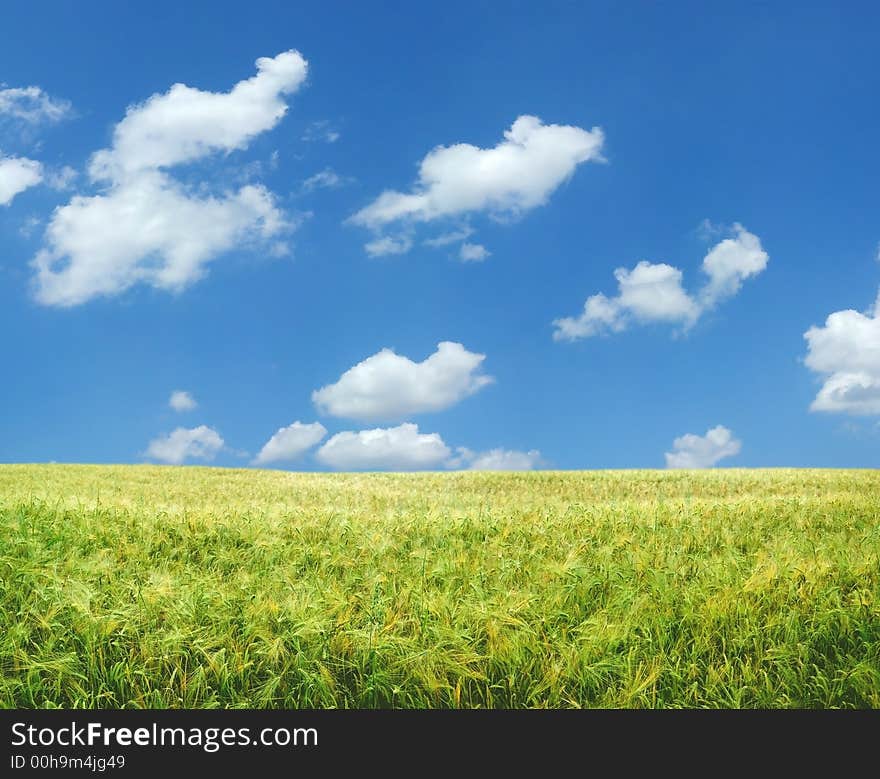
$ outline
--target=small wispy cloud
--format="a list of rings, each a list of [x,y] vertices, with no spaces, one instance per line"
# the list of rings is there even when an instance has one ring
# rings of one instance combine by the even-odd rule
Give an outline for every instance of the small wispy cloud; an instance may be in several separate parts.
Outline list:
[[[471,243],[463,243],[460,248],[459,253],[459,259],[463,262],[481,262],[487,259],[492,254],[483,245]]]
[[[341,137],[339,132],[332,127],[330,120],[318,120],[309,124],[304,131],[301,140],[308,142],[317,142],[334,143]]]
[[[30,238],[43,222],[39,217],[33,215],[26,218],[19,227],[19,234],[25,238]]]
[[[475,231],[470,226],[466,226],[458,230],[443,233],[435,237],[424,240],[423,244],[430,247],[437,248],[464,241],[472,235]]]
[[[367,243],[363,245],[369,257],[374,257],[392,255],[399,255],[407,253],[412,246],[413,242],[412,238],[404,234],[396,236],[383,236]]]
[[[332,169],[328,167],[306,179],[302,185],[302,191],[309,192],[319,189],[329,189],[340,188],[350,183],[354,180],[348,177],[342,176]]]
[[[33,86],[14,88],[0,88],[0,116],[7,116],[29,124],[50,123],[58,122],[68,117],[72,111],[72,106],[69,101],[53,98],[44,92],[40,87]]]
[[[169,405],[174,411],[181,412],[185,412],[193,410],[198,406],[197,402],[189,392],[181,390],[176,390],[171,393],[169,400]]]
[[[47,185],[56,190],[61,191],[70,189],[77,178],[79,174],[75,169],[69,166],[64,166],[59,169],[46,171],[44,179]]]

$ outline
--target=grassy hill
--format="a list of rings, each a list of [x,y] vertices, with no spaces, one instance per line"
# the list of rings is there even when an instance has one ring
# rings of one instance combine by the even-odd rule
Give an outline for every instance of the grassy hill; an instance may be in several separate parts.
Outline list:
[[[880,707],[880,473],[873,471],[765,470],[396,474],[300,474],[267,471],[139,466],[0,465],[0,706],[147,707]]]

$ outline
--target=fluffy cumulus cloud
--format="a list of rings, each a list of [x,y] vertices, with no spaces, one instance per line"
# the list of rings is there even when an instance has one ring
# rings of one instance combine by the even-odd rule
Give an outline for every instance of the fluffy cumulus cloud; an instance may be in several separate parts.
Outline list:
[[[40,183],[43,179],[43,169],[40,162],[26,158],[18,157],[0,157],[0,206],[9,205],[16,196],[27,189]]]
[[[831,313],[822,327],[812,327],[803,335],[807,342],[808,351],[805,361],[807,367],[824,377],[824,383],[810,407],[814,411],[846,413],[857,415],[880,415],[880,296],[877,301],[865,314],[851,309]]]
[[[493,382],[493,378],[479,372],[486,355],[468,351],[461,343],[441,342],[434,353],[419,363],[386,348],[368,358],[343,373],[339,380],[312,393],[312,400],[323,414],[366,421],[400,419],[413,414],[438,411],[448,408]]]
[[[165,168],[204,157],[216,151],[228,152],[245,148],[255,136],[274,127],[288,111],[284,96],[297,91],[307,76],[307,63],[298,51],[287,51],[274,58],[261,57],[256,61],[257,75],[236,84],[228,93],[217,93],[205,91],[176,83],[166,93],[154,95],[143,103],[129,108],[124,119],[115,127],[112,147],[93,154],[89,172],[94,179],[115,181],[139,171]]]
[[[163,173],[155,171],[142,174],[113,188],[109,194],[89,197],[76,196],[67,205],[56,209],[46,230],[47,247],[39,252],[32,263],[36,272],[37,300],[46,305],[71,306],[83,303],[97,296],[113,296],[141,282],[168,291],[181,291],[206,273],[208,262],[234,247],[274,237],[284,226],[283,217],[277,209],[271,194],[262,186],[246,185],[236,193],[218,197],[194,195]]]
[[[345,431],[332,436],[318,451],[316,456],[321,463],[338,470],[421,470],[442,467],[451,455],[451,450],[437,433],[421,434],[416,424],[407,423],[391,428],[379,428],[357,432]]]
[[[57,122],[67,117],[71,112],[72,108],[70,102],[50,97],[40,87],[34,86],[7,88],[0,89],[0,116],[7,116],[17,120],[31,124],[36,124],[46,122]]]
[[[319,423],[306,424],[296,421],[290,425],[279,429],[262,448],[254,460],[253,464],[262,465],[274,462],[294,460],[321,441],[327,434],[326,428]]]
[[[198,405],[194,398],[188,391],[176,390],[171,393],[169,400],[169,405],[174,411],[183,412],[194,410]]]
[[[614,273],[618,286],[618,294],[612,298],[600,293],[587,298],[582,312],[577,317],[565,317],[554,320],[554,339],[572,341],[605,333],[623,331],[633,323],[669,323],[688,329],[707,311],[738,292],[745,280],[760,273],[766,268],[768,257],[757,236],[747,231],[742,225],[736,224],[732,229],[732,235],[713,246],[703,260],[701,269],[705,277],[704,285],[694,294],[687,293],[682,285],[683,275],[679,269],[667,264],[641,261],[633,269],[617,268]]]
[[[166,435],[160,436],[150,442],[145,454],[149,458],[171,464],[180,464],[189,459],[200,459],[208,461],[212,460],[224,447],[224,441],[217,431],[209,427],[203,425],[192,429],[178,428]]]
[[[255,136],[274,127],[287,112],[284,97],[296,91],[306,79],[307,63],[297,51],[287,51],[274,58],[257,59],[257,75],[236,84],[228,93],[213,93],[178,84],[138,105],[132,106],[113,132],[113,145],[92,155],[88,175],[105,190],[94,196],[75,196],[68,204],[56,210],[46,231],[46,244],[34,260],[38,301],[48,305],[73,306],[98,296],[113,296],[139,283],[177,292],[205,275],[207,264],[219,255],[242,245],[267,241],[292,227],[277,207],[271,193],[262,186],[249,184],[236,191],[211,195],[196,191],[172,177],[167,169],[214,154],[244,149]]]
[[[666,468],[691,469],[711,468],[722,459],[733,456],[739,453],[741,449],[741,442],[733,437],[732,431],[723,426],[719,425],[707,431],[704,436],[689,434],[676,438],[673,443],[673,451],[665,453]]]
[[[557,340],[574,340],[606,332],[618,332],[626,329],[632,319],[641,322],[663,322],[691,324],[696,320],[699,312],[698,304],[682,289],[682,272],[673,266],[642,261],[631,270],[619,267],[614,273],[620,291],[616,297],[610,299],[601,293],[588,297],[582,312],[578,317],[568,317],[555,320],[556,330],[553,337]]]
[[[531,450],[527,452],[497,448],[483,452],[476,453],[466,448],[458,448],[456,457],[449,462],[450,467],[462,467],[472,470],[507,471],[519,471],[532,470],[538,467],[542,461],[540,452],[536,450]]]
[[[724,239],[714,246],[703,260],[702,269],[709,279],[698,294],[701,308],[705,309],[710,308],[720,301],[733,296],[738,293],[744,281],[761,273],[766,267],[769,258],[762,246],[759,238],[745,229],[742,225],[736,223],[733,227],[733,235]]]
[[[466,143],[436,147],[420,162],[418,179],[410,192],[388,190],[350,218],[352,223],[379,231],[392,223],[416,223],[486,211],[497,217],[516,216],[546,203],[553,192],[573,174],[578,165],[591,160],[600,160],[604,137],[600,127],[588,131],[578,127],[543,123],[538,117],[525,115],[518,117],[499,143],[491,148],[482,148]]]

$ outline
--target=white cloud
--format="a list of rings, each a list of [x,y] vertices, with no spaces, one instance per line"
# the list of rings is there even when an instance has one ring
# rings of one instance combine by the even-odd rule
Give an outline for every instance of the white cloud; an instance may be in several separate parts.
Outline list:
[[[641,323],[661,322],[679,325],[686,329],[692,326],[702,314],[738,292],[744,280],[762,272],[767,265],[768,257],[757,237],[738,224],[732,228],[733,236],[720,241],[705,256],[701,268],[707,278],[702,288],[693,296],[683,289],[681,270],[672,266],[641,261],[633,269],[617,268],[614,273],[619,289],[617,297],[610,298],[600,293],[587,298],[580,316],[554,319],[555,330],[553,336],[555,340],[575,340],[609,332],[622,332],[634,321]]]
[[[642,261],[631,271],[619,268],[615,273],[619,287],[618,306],[639,321],[690,321],[698,315],[697,307],[682,288],[682,271],[665,264],[653,264]]]
[[[59,169],[49,171],[46,176],[46,183],[54,189],[61,191],[66,190],[71,188],[73,183],[78,177],[78,172],[73,168],[69,166],[64,166]]]
[[[327,433],[326,428],[318,422],[307,424],[296,421],[290,425],[279,429],[262,448],[254,460],[252,464],[265,464],[278,461],[286,461],[295,459],[322,440]]]
[[[174,410],[178,412],[184,412],[194,410],[199,405],[188,391],[176,390],[171,393],[169,400],[169,406]]]
[[[32,215],[24,220],[19,228],[19,234],[25,238],[30,238],[34,232],[42,223],[40,218]]]
[[[467,226],[457,230],[443,233],[433,238],[424,240],[423,244],[430,247],[437,248],[464,241],[475,232],[471,227]]]
[[[864,314],[853,310],[845,310],[832,313],[827,317],[824,327],[810,327],[804,335],[809,349],[805,363],[811,370],[826,377],[825,382],[811,405],[812,411],[843,412],[855,415],[880,415],[880,296],[876,304]]]
[[[810,407],[812,411],[847,413],[854,415],[880,415],[880,377],[867,373],[847,373],[837,372],[827,378]]]
[[[210,461],[224,448],[224,442],[220,435],[212,428],[203,425],[192,429],[178,428],[169,434],[158,437],[150,442],[146,452],[146,456],[153,459],[172,464],[180,464],[188,459],[201,459]]]
[[[666,264],[653,264],[643,260],[631,270],[619,268],[613,272],[618,282],[619,294],[614,298],[609,298],[600,293],[589,297],[580,316],[563,318],[553,321],[557,328],[553,335],[556,340],[573,340],[587,337],[609,331],[618,332],[626,329],[631,318],[641,322],[659,321],[677,323],[692,324],[699,314],[699,307],[682,288],[682,271]]]
[[[40,183],[43,178],[43,172],[42,165],[37,161],[25,158],[15,157],[0,157],[0,206],[7,205],[12,201],[14,197],[27,189]]]
[[[459,252],[459,257],[462,262],[481,262],[488,258],[491,254],[483,245],[470,243],[466,242],[461,245]]]
[[[740,290],[743,281],[760,273],[766,268],[768,256],[761,246],[760,239],[739,224],[733,226],[733,237],[725,238],[712,248],[703,260],[702,269],[708,276],[708,281],[699,294],[701,306],[705,309],[712,307],[718,302],[734,295]]]
[[[305,142],[314,142],[319,141],[329,143],[335,143],[340,137],[340,133],[333,129],[329,120],[319,120],[310,123],[306,128],[301,138]]]
[[[323,414],[366,421],[399,419],[413,414],[444,410],[493,382],[493,378],[479,372],[486,355],[469,352],[461,343],[441,342],[434,353],[421,362],[417,363],[386,348],[346,371],[336,383],[324,387],[312,393],[312,400]]]
[[[706,242],[718,240],[728,229],[722,224],[713,223],[710,219],[704,218],[694,231],[697,237],[701,240]]]
[[[56,190],[68,189],[77,175],[76,171],[67,165],[57,170],[48,169],[38,161],[21,157],[0,157],[0,206],[9,205],[15,196],[28,189],[39,184],[44,183]]]
[[[0,88],[0,118],[5,117],[32,125],[57,122],[69,115],[71,106],[69,102],[51,98],[41,88],[34,86],[18,88]],[[44,181],[55,188],[63,188],[59,185],[66,184],[75,173],[71,168],[65,167],[56,172],[46,171],[40,162],[23,157],[3,156],[0,151],[0,206],[10,204],[14,197],[27,189]]]
[[[368,255],[371,257],[403,254],[409,251],[413,243],[412,238],[406,235],[400,235],[395,237],[387,236],[382,237],[367,243],[364,247]]]
[[[466,448],[458,448],[456,457],[448,464],[453,467],[464,465],[471,470],[514,471],[534,470],[542,461],[540,452],[536,450],[531,450],[527,452],[497,448],[484,452],[476,453]]]
[[[74,197],[67,205],[55,210],[46,232],[46,245],[34,259],[38,300],[46,305],[72,306],[98,296],[116,295],[141,282],[163,290],[179,291],[205,275],[207,264],[221,253],[267,239],[293,228],[276,206],[274,196],[262,186],[251,184],[218,196],[195,192],[162,170],[216,153],[245,148],[254,136],[275,126],[288,110],[282,97],[297,90],[306,77],[307,63],[297,51],[287,51],[274,58],[257,59],[257,75],[238,83],[227,93],[206,92],[180,84],[131,108],[115,129],[111,148],[94,153],[88,169],[93,181],[108,183],[102,195]]]
[[[90,162],[90,173],[94,179],[115,181],[139,171],[165,168],[204,157],[216,151],[231,151],[245,148],[255,136],[273,128],[288,111],[282,96],[295,92],[305,81],[308,65],[299,52],[291,50],[272,58],[262,57],[256,61],[257,75],[236,84],[228,93],[217,93],[199,90],[179,83],[174,85],[165,94],[155,94],[143,103],[129,107],[124,118],[114,129],[112,148],[97,152]]]
[[[40,88],[35,85],[21,88],[10,88],[0,89],[0,115],[5,115],[32,124],[43,122],[57,122],[68,116],[71,111],[71,104],[67,101],[51,98]]]
[[[538,117],[525,115],[517,118],[496,147],[486,149],[465,143],[435,147],[420,163],[418,180],[410,193],[387,190],[367,206],[349,218],[351,223],[377,230],[393,222],[424,222],[476,212],[487,212],[496,217],[514,217],[546,203],[552,193],[573,174],[578,165],[589,160],[601,160],[601,150],[604,138],[600,127],[587,131],[575,126],[544,125]]]
[[[66,205],[56,209],[46,230],[46,246],[34,259],[38,301],[46,305],[71,306],[83,303],[95,297],[116,295],[139,283],[145,283],[158,289],[180,291],[205,275],[207,264],[225,251],[272,237],[282,231],[286,224],[270,192],[261,186],[247,185],[235,193],[218,198],[193,196],[174,180],[159,172],[142,174],[115,187],[108,194],[90,197],[76,196]]]
[[[307,192],[322,188],[337,188],[349,183],[349,179],[340,175],[330,168],[326,168],[303,181],[302,189]]]
[[[452,452],[437,433],[420,434],[417,424],[406,423],[396,427],[384,429],[380,428],[356,432],[346,431],[332,436],[318,451],[316,457],[322,463],[338,470],[417,470],[442,467]]]
[[[421,161],[418,181],[411,194],[388,190],[351,218],[354,223],[374,228],[404,218],[423,221],[475,211],[486,210],[500,214],[517,214],[544,204],[555,189],[572,174],[579,164],[592,159],[599,159],[604,136],[598,127],[589,132],[574,126],[544,125],[538,117],[524,115],[517,118],[500,143],[493,148],[484,149],[465,143],[436,147]]]
[[[673,452],[665,453],[666,464],[667,468],[682,468],[687,469],[710,468],[722,459],[733,456],[739,453],[741,449],[741,442],[733,437],[732,431],[720,425],[708,430],[703,437],[693,434],[687,434],[675,439],[673,443]]]

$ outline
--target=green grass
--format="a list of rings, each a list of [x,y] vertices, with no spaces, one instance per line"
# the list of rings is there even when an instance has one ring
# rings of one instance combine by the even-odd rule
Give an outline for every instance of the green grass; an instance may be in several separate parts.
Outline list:
[[[143,466],[0,465],[0,707],[880,707],[880,473],[871,471],[766,470],[575,472],[338,475]]]

